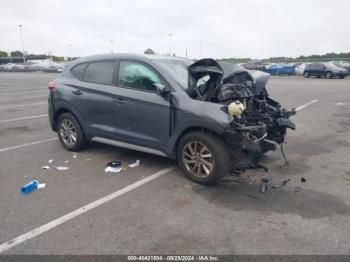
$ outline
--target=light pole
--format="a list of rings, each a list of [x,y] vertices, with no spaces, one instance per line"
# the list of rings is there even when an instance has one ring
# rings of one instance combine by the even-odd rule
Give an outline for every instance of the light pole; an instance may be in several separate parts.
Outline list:
[[[171,38],[173,34],[169,33],[171,34],[168,34],[169,38],[169,51],[171,57],[172,55],[172,51]]]
[[[19,27],[20,31],[21,42],[22,50],[23,59],[23,63],[25,63],[25,55],[24,51],[23,36],[22,30],[22,26],[20,23]]]
[[[113,55],[114,51],[114,40],[110,40],[111,44],[111,52]]]
[[[69,47],[68,52],[67,60],[70,61],[72,60],[71,54],[71,50],[72,44],[70,43],[69,42],[68,47]]]

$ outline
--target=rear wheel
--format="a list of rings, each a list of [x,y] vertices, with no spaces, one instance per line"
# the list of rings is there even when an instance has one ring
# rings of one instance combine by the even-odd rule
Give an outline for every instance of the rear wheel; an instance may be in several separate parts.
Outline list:
[[[309,72],[307,71],[303,73],[303,74],[305,78],[309,78]]]
[[[331,72],[327,72],[325,76],[326,76],[327,79],[331,79],[332,77],[332,73]]]
[[[86,146],[87,142],[85,139],[82,129],[78,121],[72,114],[68,113],[65,113],[60,116],[58,120],[57,131],[59,139],[63,147],[71,151],[78,151],[82,149]]]
[[[177,157],[179,165],[188,178],[200,184],[207,185],[214,185],[218,180],[229,172],[230,164],[230,153],[228,148],[220,138],[205,132],[194,131],[187,134],[182,138],[178,146]]]

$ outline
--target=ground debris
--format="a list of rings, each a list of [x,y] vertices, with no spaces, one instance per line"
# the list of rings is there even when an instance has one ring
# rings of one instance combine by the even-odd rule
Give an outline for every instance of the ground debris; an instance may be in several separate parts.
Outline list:
[[[128,165],[128,167],[132,168],[139,167],[140,163],[140,160],[136,160],[136,162]]]
[[[108,172],[114,173],[118,173],[122,171],[123,170],[122,163],[118,161],[113,161],[108,163],[107,162],[107,167],[104,169],[105,173],[110,173]]]
[[[63,166],[56,166],[55,168],[60,171],[65,171],[71,169],[69,167]]]

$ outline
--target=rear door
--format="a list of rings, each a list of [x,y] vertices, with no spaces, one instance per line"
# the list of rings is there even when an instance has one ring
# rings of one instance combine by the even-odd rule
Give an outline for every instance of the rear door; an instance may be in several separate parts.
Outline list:
[[[318,64],[315,64],[315,75],[318,76],[322,76],[323,74],[324,68],[323,70],[324,66],[324,65],[320,63],[316,63]]]
[[[164,150],[168,142],[169,137],[170,117],[170,106],[169,97],[162,97],[156,93],[155,83],[160,83],[164,85],[168,85],[158,72],[148,64],[135,60],[121,60],[119,64],[119,72],[116,84],[116,93],[118,97],[114,100],[116,108],[115,123],[116,132],[115,139],[134,144],[155,148],[160,150]]]
[[[98,61],[94,61],[87,63],[80,81],[76,84],[72,86],[72,104],[78,111],[83,118],[84,126],[84,131],[89,135],[102,137],[113,138],[114,132],[115,103],[113,101],[113,93],[115,88],[113,85],[116,69],[116,60],[102,60]],[[73,68],[71,73],[73,73],[75,68]]]

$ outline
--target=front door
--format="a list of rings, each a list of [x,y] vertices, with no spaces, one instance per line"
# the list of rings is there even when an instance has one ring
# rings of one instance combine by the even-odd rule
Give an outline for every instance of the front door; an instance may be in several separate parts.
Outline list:
[[[155,148],[161,150],[165,149],[169,138],[170,118],[170,106],[169,97],[163,97],[157,94],[154,84],[160,83],[165,85],[165,81],[161,77],[151,66],[145,63],[136,61],[129,61],[125,60],[119,62],[119,75],[116,90],[117,97],[115,100],[116,113],[115,117],[117,121],[115,121],[115,138],[132,144]]]

